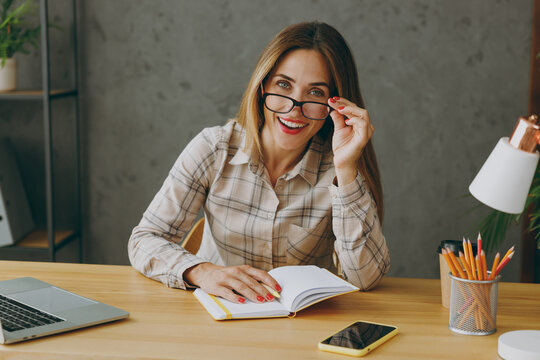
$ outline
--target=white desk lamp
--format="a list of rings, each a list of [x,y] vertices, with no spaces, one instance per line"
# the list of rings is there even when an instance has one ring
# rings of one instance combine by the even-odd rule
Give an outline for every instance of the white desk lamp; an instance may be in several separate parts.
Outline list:
[[[536,150],[537,145],[540,139],[540,127],[536,124],[537,116],[532,114],[528,119],[520,117],[512,135],[510,139],[506,137],[501,138],[469,187],[471,194],[480,201],[493,209],[512,214],[518,214],[523,211],[540,155]]]
[[[492,208],[506,213],[515,214],[521,213],[524,209],[527,197],[540,156],[536,149],[540,141],[540,127],[537,123],[538,117],[532,114],[528,119],[520,117],[510,138],[501,138],[469,187],[471,194],[481,202]],[[522,330],[508,332],[501,335],[498,340],[498,355],[506,360],[517,359],[524,360],[533,359],[540,360],[540,330]]]

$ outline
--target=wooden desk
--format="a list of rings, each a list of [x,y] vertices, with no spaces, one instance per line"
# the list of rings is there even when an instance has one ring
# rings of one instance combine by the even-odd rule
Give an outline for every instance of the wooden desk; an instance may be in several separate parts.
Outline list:
[[[131,313],[130,319],[11,345],[0,346],[0,358],[79,359],[155,358],[164,359],[190,358],[195,359],[271,359],[275,360],[294,359],[350,359],[345,356],[322,352],[317,349],[317,342],[357,319],[395,324],[399,327],[400,334],[368,355],[368,359],[497,359],[497,341],[500,334],[511,330],[540,328],[540,284],[500,283],[497,325],[498,330],[494,335],[477,337],[454,334],[448,328],[448,311],[441,306],[439,280],[385,278],[380,286],[371,292],[349,294],[328,300],[303,310],[293,319],[284,318],[257,320],[214,321],[202,307],[190,292],[172,289],[144,277],[128,266],[114,266],[0,261],[0,280],[17,277],[32,276],[77,293],[125,309]]]

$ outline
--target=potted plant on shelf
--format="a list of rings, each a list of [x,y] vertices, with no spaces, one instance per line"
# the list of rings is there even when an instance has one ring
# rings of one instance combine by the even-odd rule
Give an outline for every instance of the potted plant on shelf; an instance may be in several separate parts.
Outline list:
[[[24,0],[20,1],[8,0],[0,0],[0,91],[11,91],[16,89],[16,60],[13,56],[17,51],[28,55],[29,51],[24,46],[29,44],[38,49],[38,44],[37,40],[40,33],[40,24],[36,25],[28,22],[29,18],[37,16],[38,9],[33,0]]]

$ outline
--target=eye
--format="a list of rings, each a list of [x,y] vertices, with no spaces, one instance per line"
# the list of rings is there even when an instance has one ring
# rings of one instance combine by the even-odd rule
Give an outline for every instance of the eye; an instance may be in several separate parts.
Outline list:
[[[319,89],[311,89],[309,93],[311,95],[319,97],[324,97],[325,95],[324,91],[323,91]]]
[[[278,80],[280,81],[276,81],[278,82],[276,83],[279,88],[284,89],[290,89],[290,84],[286,81],[282,80]]]

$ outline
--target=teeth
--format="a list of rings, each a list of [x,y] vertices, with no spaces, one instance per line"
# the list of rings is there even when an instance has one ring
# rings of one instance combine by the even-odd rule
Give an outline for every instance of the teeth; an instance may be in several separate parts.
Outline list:
[[[278,118],[281,123],[290,128],[302,128],[308,126],[308,124],[302,124],[294,122],[287,121],[281,118]]]

